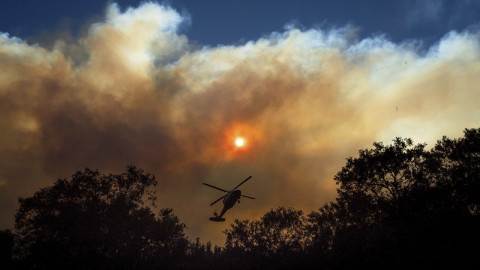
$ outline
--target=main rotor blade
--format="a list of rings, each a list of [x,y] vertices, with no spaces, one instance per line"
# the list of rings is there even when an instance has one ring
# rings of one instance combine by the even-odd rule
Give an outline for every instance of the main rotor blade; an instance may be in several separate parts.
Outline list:
[[[215,189],[225,192],[229,192],[228,191],[217,187],[206,183],[202,183],[202,184]]]
[[[211,203],[210,206],[214,205],[216,203],[225,197],[227,195],[223,195],[223,196]]]
[[[239,184],[234,188],[232,189],[235,190],[236,189],[250,179],[252,176],[250,176],[247,178]]]
[[[243,195],[240,196],[243,197],[251,199],[256,199],[254,198],[249,196]]]

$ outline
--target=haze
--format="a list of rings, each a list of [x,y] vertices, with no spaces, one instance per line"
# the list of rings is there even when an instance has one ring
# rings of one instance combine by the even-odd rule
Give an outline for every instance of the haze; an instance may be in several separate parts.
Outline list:
[[[122,172],[127,164],[133,164],[156,175],[158,182],[158,207],[170,207],[188,227],[189,238],[223,244],[223,231],[233,219],[253,219],[278,206],[295,207],[309,212],[335,199],[336,186],[333,177],[349,157],[376,141],[388,143],[395,137],[411,137],[417,143],[426,142],[431,145],[442,136],[461,137],[463,129],[480,126],[480,46],[478,30],[450,31],[426,49],[414,40],[394,43],[381,34],[360,39],[355,26],[302,29],[292,26],[256,39],[234,45],[200,46],[178,30],[191,19],[164,4],[146,3],[123,11],[115,4],[109,5],[102,20],[88,26],[86,32],[77,39],[56,39],[51,47],[30,43],[6,33],[0,35],[0,228],[12,228],[18,196],[30,196],[37,190],[86,167],[97,168],[104,173]],[[207,221],[214,209],[221,210],[221,204],[211,208],[208,204],[223,194],[200,184],[206,182],[229,190],[250,175],[254,177],[242,187],[242,192],[258,199],[244,200],[224,215],[228,222],[216,223]],[[244,138],[244,148],[234,147],[237,136]]]

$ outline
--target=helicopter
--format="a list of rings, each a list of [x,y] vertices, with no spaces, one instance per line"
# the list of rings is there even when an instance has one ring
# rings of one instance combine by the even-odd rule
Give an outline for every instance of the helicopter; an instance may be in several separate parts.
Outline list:
[[[236,202],[240,203],[240,197],[243,197],[251,199],[255,199],[255,198],[241,194],[241,191],[236,189],[250,179],[253,176],[250,176],[244,180],[230,191],[228,191],[206,183],[202,183],[203,185],[222,191],[227,193],[221,197],[210,204],[210,206],[214,205],[214,204],[223,199],[223,202],[224,206],[219,216],[216,212],[216,211],[213,213],[215,217],[210,217],[209,220],[217,222],[222,222],[226,219],[221,217],[225,214],[225,212],[234,206]]]

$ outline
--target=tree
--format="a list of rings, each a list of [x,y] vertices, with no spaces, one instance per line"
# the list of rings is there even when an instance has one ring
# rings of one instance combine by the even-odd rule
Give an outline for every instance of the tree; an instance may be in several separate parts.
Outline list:
[[[235,220],[231,227],[224,232],[226,235],[225,256],[242,258],[239,263],[252,268],[254,264],[256,268],[261,269],[269,268],[272,269],[280,269],[298,267],[306,247],[308,234],[307,236],[305,229],[306,216],[304,216],[303,211],[290,208],[279,207],[268,212],[259,220],[250,221],[248,220]]]
[[[14,234],[9,230],[0,230],[0,268],[3,269],[13,269],[14,265],[13,260],[14,238]]]
[[[466,212],[476,216],[480,216],[480,129],[466,129],[464,138],[456,139],[451,139],[444,137],[438,142],[432,151],[432,164],[431,169],[436,176],[437,180],[437,185],[442,188],[451,190],[451,200],[455,202],[455,206],[460,211]]]
[[[152,189],[157,183],[153,175],[145,173],[133,166],[128,166],[126,172],[116,175],[102,175],[96,170],[87,169],[77,172],[69,179],[58,179],[53,186],[41,189],[31,197],[19,199],[20,206],[16,214],[15,225],[19,238],[19,255],[26,266],[39,269],[53,269],[57,268],[90,269],[137,269],[169,266],[176,261],[180,260],[188,243],[183,232],[185,227],[173,213],[171,209],[161,209],[157,215],[152,212],[156,196]]]
[[[385,146],[381,143],[374,143],[374,149],[369,149],[359,150],[359,158],[348,158],[345,166],[336,175],[334,179],[340,187],[337,191],[338,195],[337,204],[341,205],[344,214],[346,215],[343,220],[353,224],[358,223],[367,224],[378,219],[383,214],[398,210],[396,203],[407,194],[413,190],[419,188],[424,188],[430,185],[429,178],[424,169],[423,164],[428,157],[428,153],[425,149],[425,144],[414,145],[411,139],[396,138],[391,145]]]
[[[280,254],[287,251],[303,251],[305,243],[305,234],[303,230],[305,221],[305,217],[302,211],[289,208],[280,207],[266,213],[259,221],[235,220],[231,227],[224,232],[226,235],[226,248],[240,248],[244,251],[249,252],[259,252],[265,255]]]
[[[414,145],[411,139],[396,138],[391,145],[384,146],[380,143],[374,143],[374,148],[361,150],[357,158],[348,158],[345,166],[336,174],[335,179],[339,186],[337,190],[338,196],[335,202],[310,215],[318,222],[313,224],[314,244],[321,245],[321,241],[328,241],[332,244],[326,246],[336,264],[346,267],[360,266],[392,268],[392,261],[400,268],[423,264],[440,266],[479,263],[474,254],[480,252],[478,245],[480,241],[479,199],[480,195],[480,129],[466,129],[464,138],[453,140],[445,137],[428,152],[423,144]]]

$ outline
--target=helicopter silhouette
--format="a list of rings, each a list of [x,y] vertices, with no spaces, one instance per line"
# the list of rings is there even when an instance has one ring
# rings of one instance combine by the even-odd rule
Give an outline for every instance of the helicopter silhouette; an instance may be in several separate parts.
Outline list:
[[[222,191],[227,193],[221,197],[210,204],[210,206],[214,205],[214,204],[223,199],[223,208],[219,216],[216,212],[216,211],[213,213],[215,217],[210,217],[210,220],[213,221],[217,222],[221,222],[225,221],[225,219],[221,217],[225,214],[225,212],[234,206],[236,202],[240,203],[240,197],[243,197],[251,199],[255,199],[255,198],[241,194],[241,191],[237,189],[239,187],[251,178],[253,176],[250,176],[244,180],[239,184],[231,190],[229,191],[223,189],[206,183],[202,183],[203,185]]]

